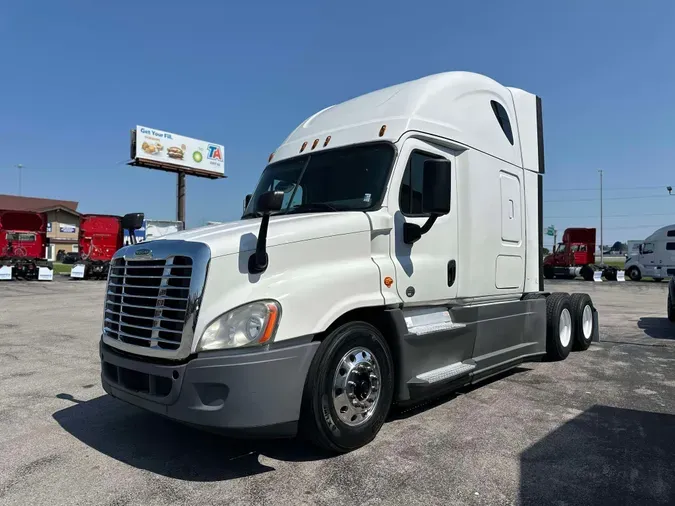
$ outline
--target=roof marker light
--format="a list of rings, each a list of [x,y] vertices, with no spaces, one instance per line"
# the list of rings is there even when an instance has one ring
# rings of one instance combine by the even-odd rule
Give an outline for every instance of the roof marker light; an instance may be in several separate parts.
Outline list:
[[[315,139],[313,143],[311,148],[312,150],[315,149],[319,141],[319,139]]]
[[[326,147],[330,141],[331,140],[331,136],[329,136],[331,135],[327,136],[323,145],[323,147]]]
[[[274,156],[274,152],[273,152],[269,155],[268,162],[268,163],[271,162]]]
[[[305,149],[307,145],[307,141],[305,141],[302,145],[300,151],[301,154]]]
[[[387,127],[386,125],[382,125],[382,126],[379,132],[379,137],[381,137],[383,136],[385,132]]]

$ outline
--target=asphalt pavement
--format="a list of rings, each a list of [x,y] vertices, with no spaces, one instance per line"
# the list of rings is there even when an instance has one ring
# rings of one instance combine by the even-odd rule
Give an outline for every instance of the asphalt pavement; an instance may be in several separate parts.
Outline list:
[[[512,372],[408,412],[394,414],[373,443],[353,453],[336,457],[325,455],[300,442],[231,440],[188,428],[108,397],[100,386],[97,346],[100,333],[104,282],[57,279],[53,283],[18,282],[0,283],[0,505],[128,505],[201,504],[371,505],[538,504],[675,504],[675,327],[665,319],[666,283],[587,283],[580,281],[553,281],[546,286],[550,291],[589,292],[600,313],[601,341],[585,352],[573,353],[565,362],[525,364]]]

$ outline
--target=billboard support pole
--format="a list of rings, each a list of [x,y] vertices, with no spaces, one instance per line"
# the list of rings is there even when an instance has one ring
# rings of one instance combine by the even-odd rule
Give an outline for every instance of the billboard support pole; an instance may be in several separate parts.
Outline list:
[[[185,172],[178,172],[177,177],[177,220],[183,224],[183,228],[185,228],[185,199],[186,189]]]

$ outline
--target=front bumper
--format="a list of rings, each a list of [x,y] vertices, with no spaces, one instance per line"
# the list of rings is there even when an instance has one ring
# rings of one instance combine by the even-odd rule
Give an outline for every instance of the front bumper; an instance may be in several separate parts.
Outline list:
[[[185,363],[172,365],[153,363],[121,353],[101,342],[100,349],[102,386],[108,394],[136,406],[188,424],[228,434],[260,436],[292,436],[296,433],[306,376],[319,342],[306,343],[264,350],[236,350],[201,354]]]

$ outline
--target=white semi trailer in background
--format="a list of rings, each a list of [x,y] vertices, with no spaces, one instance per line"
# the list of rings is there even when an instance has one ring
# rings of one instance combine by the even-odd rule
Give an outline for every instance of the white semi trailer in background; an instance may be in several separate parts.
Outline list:
[[[148,219],[143,221],[143,226],[139,229],[135,231],[135,236],[138,243],[142,242],[154,240],[161,237],[184,230],[183,223],[179,221],[165,220],[154,220]],[[125,240],[128,245],[129,243],[129,232],[125,230]]]
[[[103,388],[116,398],[183,422],[236,434],[288,436],[298,433],[335,452],[346,452],[366,444],[376,436],[393,405],[406,405],[476,382],[529,360],[566,358],[572,348],[586,349],[597,336],[597,314],[588,294],[545,293],[542,270],[542,185],[544,162],[541,102],[537,96],[473,73],[449,72],[379,90],[318,112],[296,128],[271,157],[239,221],[182,232],[153,242],[126,247],[116,254],[109,277],[100,350]]]

